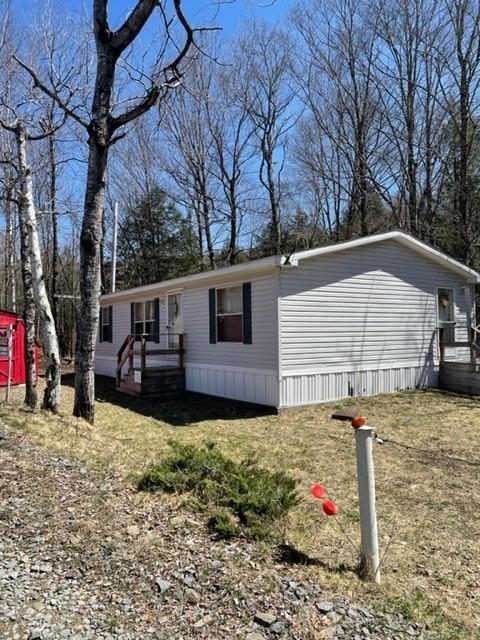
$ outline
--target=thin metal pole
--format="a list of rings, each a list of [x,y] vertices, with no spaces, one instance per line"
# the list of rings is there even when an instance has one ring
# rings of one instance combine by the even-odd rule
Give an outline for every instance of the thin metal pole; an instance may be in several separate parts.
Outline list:
[[[111,293],[115,292],[116,286],[116,272],[117,250],[117,237],[118,215],[118,202],[114,202],[114,207],[113,233],[112,242],[112,262],[111,285]]]
[[[373,455],[373,428],[366,425],[355,430],[358,487],[360,510],[362,559],[366,576],[376,583],[380,583],[380,567],[375,496],[375,485]]]

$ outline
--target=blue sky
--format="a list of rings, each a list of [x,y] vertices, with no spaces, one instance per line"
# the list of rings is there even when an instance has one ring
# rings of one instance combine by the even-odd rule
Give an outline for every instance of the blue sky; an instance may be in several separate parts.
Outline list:
[[[216,2],[209,0],[185,0],[184,9],[187,17],[198,25],[207,23],[222,27],[226,34],[233,34],[238,24],[249,17],[254,15],[259,18],[274,22],[286,14],[295,1],[293,0],[220,0]],[[113,27],[135,6],[135,0],[109,0],[109,13],[110,21]],[[58,6],[63,6],[75,11],[81,11],[82,7],[86,7],[87,11],[91,12],[92,0],[57,0]],[[13,0],[19,4],[21,0]]]
[[[225,37],[234,36],[244,22],[253,17],[274,23],[284,18],[296,0],[217,0],[184,0],[183,7],[186,16],[193,26],[213,26],[220,27]],[[64,167],[65,175],[60,181],[61,189],[67,185],[66,194],[60,194],[61,201],[69,195],[72,200],[73,209],[80,213],[83,202],[85,164],[73,163]],[[136,4],[136,0],[108,0],[110,26],[113,30],[117,28]],[[93,0],[50,0],[61,16],[63,12],[71,13],[84,13],[91,14]],[[144,45],[153,42],[158,29],[158,19],[152,19],[143,29],[139,39],[139,48],[144,49]],[[12,0],[12,7],[18,19],[28,24],[31,20],[31,4],[20,0]],[[86,154],[86,145],[74,155],[79,156]],[[37,7],[42,8],[43,0],[35,0]],[[63,235],[68,233],[61,223]]]

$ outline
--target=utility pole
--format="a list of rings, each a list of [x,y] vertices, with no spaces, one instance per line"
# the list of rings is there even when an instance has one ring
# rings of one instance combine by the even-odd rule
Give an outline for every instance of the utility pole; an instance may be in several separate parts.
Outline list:
[[[112,262],[111,269],[112,267],[111,278],[111,293],[115,292],[116,286],[116,271],[117,249],[117,237],[118,215],[118,202],[114,202],[114,216],[113,227],[112,250]]]

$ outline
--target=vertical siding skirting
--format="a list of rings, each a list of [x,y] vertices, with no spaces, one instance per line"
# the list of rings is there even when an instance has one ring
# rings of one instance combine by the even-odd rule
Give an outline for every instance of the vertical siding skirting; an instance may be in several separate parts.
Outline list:
[[[326,372],[307,374],[284,373],[280,387],[280,407],[288,407],[332,401],[349,397],[361,397],[412,389],[438,387],[438,366],[430,365],[428,366],[408,366],[359,371],[341,372],[330,371]]]
[[[212,365],[207,366],[199,364],[187,363],[185,368],[186,376],[186,389],[195,392],[276,407],[278,403],[279,385],[275,371],[266,371],[250,369],[219,367]]]

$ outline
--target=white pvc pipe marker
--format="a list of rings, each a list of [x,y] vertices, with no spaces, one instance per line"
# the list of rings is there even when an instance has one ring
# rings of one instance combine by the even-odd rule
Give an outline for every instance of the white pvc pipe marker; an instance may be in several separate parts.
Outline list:
[[[375,486],[373,456],[373,428],[366,425],[355,429],[358,486],[360,509],[362,559],[365,569],[365,575],[375,582],[380,584],[380,566],[375,497]]]

